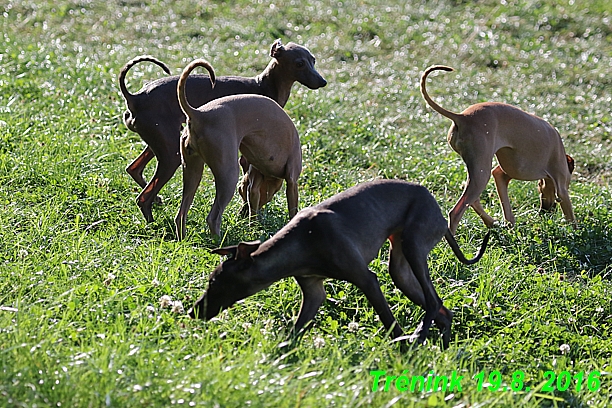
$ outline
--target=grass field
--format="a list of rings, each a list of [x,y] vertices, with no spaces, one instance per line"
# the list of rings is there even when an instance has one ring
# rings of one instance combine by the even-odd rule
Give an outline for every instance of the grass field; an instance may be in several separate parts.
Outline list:
[[[607,0],[439,1],[206,1],[115,2],[64,0],[50,1],[6,0],[0,11],[0,407],[242,406],[443,406],[608,406],[612,396],[612,161],[612,11]],[[276,38],[306,45],[317,58],[317,68],[330,84],[316,92],[296,84],[286,109],[302,136],[304,169],[300,181],[300,207],[313,205],[359,182],[381,177],[417,181],[430,189],[446,215],[461,194],[466,177],[464,162],[445,142],[449,121],[427,107],[419,94],[418,78],[432,64],[451,65],[457,72],[433,75],[427,90],[443,106],[457,112],[476,102],[494,100],[511,103],[546,119],[558,128],[577,165],[570,191],[580,228],[572,229],[559,213],[539,215],[536,182],[512,182],[509,193],[518,224],[496,228],[484,259],[470,268],[458,263],[447,244],[440,244],[430,254],[431,277],[446,306],[455,312],[451,347],[441,352],[435,329],[426,345],[403,354],[389,339],[363,294],[345,282],[331,281],[325,286],[329,297],[299,345],[289,350],[280,348],[299,309],[300,293],[294,280],[284,280],[240,303],[211,322],[191,321],[179,308],[187,309],[206,287],[208,275],[221,260],[209,250],[220,245],[271,237],[287,220],[285,194],[279,194],[253,223],[238,217],[241,202],[237,196],[224,213],[221,242],[211,237],[204,222],[214,195],[211,173],[206,171],[189,218],[187,240],[177,243],[172,226],[182,193],[180,171],[161,192],[165,203],[154,207],[155,222],[147,225],[135,203],[138,187],[123,170],[142,150],[142,142],[121,122],[125,106],[115,79],[121,66],[138,54],[152,54],[168,64],[176,75],[195,57],[209,58],[219,75],[255,76],[267,65],[269,47]],[[371,265],[401,325],[410,334],[424,314],[396,289],[386,271],[387,245]],[[392,376],[462,376],[461,387],[443,391],[421,389],[398,391],[399,381],[380,381],[376,391],[373,371]],[[472,210],[466,212],[456,236],[465,253],[475,253],[486,228]],[[127,83],[132,92],[164,73],[152,64],[140,64],[131,71]],[[481,198],[489,214],[503,219],[492,180]],[[175,308],[161,306],[161,297],[170,296]]]

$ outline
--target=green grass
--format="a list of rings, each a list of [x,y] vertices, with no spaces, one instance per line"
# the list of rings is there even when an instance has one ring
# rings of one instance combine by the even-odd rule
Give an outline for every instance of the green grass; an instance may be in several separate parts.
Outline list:
[[[254,2],[111,2],[64,0],[51,2],[11,0],[0,7],[0,264],[0,406],[370,406],[607,406],[612,396],[612,266],[611,206],[612,156],[612,15],[607,1],[574,2],[545,0],[520,2],[466,1],[392,2],[364,1]],[[304,170],[300,180],[300,206],[312,205],[358,182],[380,177],[416,180],[430,189],[446,214],[461,194],[466,175],[462,159],[448,146],[445,137],[450,122],[426,107],[417,89],[420,74],[429,64],[450,64],[457,72],[433,76],[427,90],[442,105],[457,112],[479,101],[495,100],[512,103],[554,123],[577,164],[570,191],[580,228],[570,228],[559,213],[539,215],[536,182],[512,182],[509,193],[518,222],[514,228],[499,227],[483,260],[470,268],[459,264],[446,244],[439,244],[430,255],[431,278],[444,302],[455,314],[451,347],[443,352],[433,335],[427,345],[403,354],[392,344],[363,294],[345,282],[329,281],[326,287],[329,297],[299,346],[289,350],[280,348],[299,308],[300,292],[293,280],[282,281],[240,303],[209,323],[196,322],[159,304],[164,294],[188,307],[206,287],[207,276],[221,259],[209,252],[219,244],[207,232],[205,218],[214,194],[211,174],[206,172],[188,221],[188,238],[179,244],[173,236],[173,221],[181,196],[180,171],[161,192],[165,204],[154,207],[155,222],[146,225],[135,203],[138,189],[123,169],[143,149],[138,135],[127,130],[121,119],[125,108],[115,80],[121,65],[138,54],[153,54],[168,64],[176,74],[195,57],[209,58],[219,75],[255,75],[267,65],[269,45],[278,38],[308,45],[329,85],[314,92],[296,84],[286,109],[298,127],[303,146]],[[261,220],[250,223],[236,216],[241,205],[237,197],[226,210],[222,226],[225,244],[270,237],[288,220],[282,193],[264,211]],[[390,375],[463,375],[462,391],[372,391],[371,370],[384,370]],[[395,314],[407,332],[414,330],[423,315],[391,282],[386,272],[387,246],[372,264]],[[464,251],[474,253],[486,229],[473,211],[466,212],[457,236]],[[581,390],[546,391],[544,372],[586,374]],[[514,385],[512,375],[520,371],[525,375],[523,391],[478,391],[474,376],[481,372],[495,385],[495,370],[503,376],[502,388]],[[131,71],[127,84],[132,91],[163,73],[157,67],[141,64]],[[492,182],[482,196],[485,208],[498,219],[503,218]],[[599,370],[601,385],[593,392],[586,387],[587,375]]]

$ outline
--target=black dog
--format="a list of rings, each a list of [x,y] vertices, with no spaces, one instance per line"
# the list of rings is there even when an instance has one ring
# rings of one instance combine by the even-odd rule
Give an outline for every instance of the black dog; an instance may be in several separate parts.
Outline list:
[[[312,319],[326,297],[323,282],[326,278],[341,279],[352,283],[362,290],[380,317],[385,327],[396,339],[403,335],[380,288],[376,275],[368,269],[368,264],[375,258],[386,238],[391,241],[389,272],[394,282],[408,298],[425,310],[425,317],[414,335],[420,344],[424,342],[433,320],[442,331],[444,348],[449,344],[452,314],[442,303],[432,284],[427,264],[427,255],[444,236],[459,260],[468,265],[478,261],[486,249],[489,233],[485,237],[479,253],[471,261],[465,258],[451,233],[436,201],[425,187],[396,180],[377,180],[353,187],[313,207],[302,210],[283,228],[262,245],[258,241],[214,250],[215,254],[230,255],[229,259],[219,265],[211,275],[208,289],[190,311],[190,316],[209,320],[238,301],[266,288],[280,279],[293,276],[300,286],[303,296],[302,304],[293,332],[297,333]]]

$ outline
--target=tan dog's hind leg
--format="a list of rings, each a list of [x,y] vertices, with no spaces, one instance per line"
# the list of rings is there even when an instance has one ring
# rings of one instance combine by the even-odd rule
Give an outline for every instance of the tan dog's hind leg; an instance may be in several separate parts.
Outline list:
[[[196,191],[200,183],[205,163],[199,155],[192,152],[188,154],[183,153],[183,193],[180,208],[175,220],[176,232],[179,239],[184,239],[185,233],[186,215],[193,202]]]
[[[297,214],[298,208],[298,187],[297,182],[295,178],[286,178],[286,196],[288,204],[289,216],[291,219]]]
[[[492,228],[495,222],[495,219],[491,217],[491,216],[487,214],[481,204],[480,199],[477,200],[471,204],[471,206],[481,218],[484,222],[485,224],[488,228]]]
[[[464,213],[470,205],[474,206],[474,203],[478,202],[476,211],[480,214],[479,210],[483,213],[485,213],[479,203],[479,199],[480,195],[485,188],[490,177],[490,164],[492,159],[489,159],[488,168],[487,166],[479,165],[475,166],[470,164],[467,164],[468,172],[468,178],[466,187],[461,197],[449,214],[449,228],[453,234],[455,234],[459,223]],[[470,161],[465,158],[463,159],[467,163],[475,162],[474,160]],[[485,218],[482,219],[486,222]]]
[[[514,225],[515,223],[515,218],[512,211],[509,199],[508,192],[508,185],[512,178],[508,174],[504,172],[502,168],[498,165],[493,169],[492,173],[496,186],[497,191],[502,207],[504,217],[509,224]]]
[[[237,153],[237,149],[232,152],[236,157],[234,158],[217,160],[208,162],[210,168],[214,176],[216,195],[212,206],[210,212],[207,217],[207,223],[209,228],[212,233],[218,236],[220,235],[220,228],[223,212],[233,197],[239,177],[239,170]],[[231,163],[231,166],[225,166],[226,163]],[[219,152],[218,157],[224,154]]]

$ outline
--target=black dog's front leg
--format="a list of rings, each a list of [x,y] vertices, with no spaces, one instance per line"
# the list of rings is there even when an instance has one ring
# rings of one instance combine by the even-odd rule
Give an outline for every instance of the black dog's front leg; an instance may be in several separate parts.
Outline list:
[[[317,277],[310,276],[306,277],[302,276],[296,276],[295,278],[301,289],[302,293],[302,301],[297,320],[293,329],[293,335],[298,335],[305,324],[312,320],[320,307],[326,298],[326,294],[323,283],[324,278],[316,276]]]
[[[312,321],[316,313],[326,298],[326,293],[323,284],[324,278],[308,276],[308,277],[298,276],[294,276],[301,289],[302,293],[302,302],[296,323],[290,332],[286,340],[279,344],[279,347],[283,349],[291,349],[300,341],[305,332],[312,327]],[[310,321],[311,323],[307,325]]]

